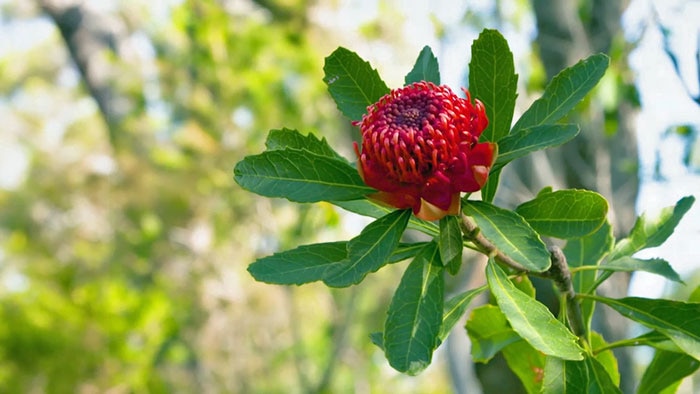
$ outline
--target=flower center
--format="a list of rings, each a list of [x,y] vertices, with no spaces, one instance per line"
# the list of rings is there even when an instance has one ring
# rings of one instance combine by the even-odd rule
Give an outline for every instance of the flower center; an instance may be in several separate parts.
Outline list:
[[[369,162],[382,168],[390,178],[402,183],[421,184],[430,176],[438,172],[445,172],[464,148],[465,144],[471,147],[476,141],[477,137],[470,134],[473,112],[469,101],[458,97],[447,87],[421,82],[393,91],[371,107],[367,114],[359,124],[363,135],[363,146],[361,160]]]

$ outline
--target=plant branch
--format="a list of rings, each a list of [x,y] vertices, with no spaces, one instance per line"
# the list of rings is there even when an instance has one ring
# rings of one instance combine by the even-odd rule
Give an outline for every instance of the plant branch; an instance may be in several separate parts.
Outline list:
[[[572,282],[571,273],[569,270],[565,255],[559,247],[552,245],[549,249],[551,257],[551,265],[548,271],[546,271],[544,276],[554,281],[559,291],[565,299],[567,308],[567,316],[573,332],[578,336],[584,338],[587,334],[587,330],[583,320],[581,309],[574,290]]]
[[[461,214],[460,224],[466,240],[472,243],[475,247],[474,249],[484,254],[498,262],[521,272],[553,280],[565,300],[567,315],[572,331],[581,338],[586,338],[587,330],[583,320],[581,309],[574,290],[570,271],[564,254],[559,247],[553,246],[549,248],[551,262],[551,266],[547,271],[540,273],[527,270],[514,260],[500,251],[500,250],[481,234],[477,224],[468,216]]]
[[[494,259],[498,262],[516,270],[520,272],[530,273],[518,263],[507,255],[503,254],[500,250],[481,234],[480,230],[475,222],[469,217],[462,213],[460,216],[460,225],[462,229],[464,238],[475,245],[474,249]]]

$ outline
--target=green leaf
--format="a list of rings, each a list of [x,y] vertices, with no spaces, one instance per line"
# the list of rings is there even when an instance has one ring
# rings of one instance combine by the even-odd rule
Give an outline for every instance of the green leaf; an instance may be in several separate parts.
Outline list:
[[[498,142],[498,155],[491,171],[498,170],[510,162],[538,150],[559,146],[569,141],[579,134],[579,125],[573,124],[545,124],[521,130],[517,133],[506,136]]]
[[[390,304],[384,330],[384,345],[387,359],[392,367],[401,372],[414,375],[426,368],[431,362],[433,352],[439,344],[439,335],[443,314],[443,304],[444,282],[438,248],[435,242],[431,242],[410,264],[405,272]]]
[[[484,105],[489,122],[488,126],[480,137],[480,141],[498,142],[503,136],[507,135],[510,129],[515,106],[517,82],[518,77],[515,71],[513,56],[505,39],[497,30],[484,29],[473,43],[471,49],[471,60],[469,64],[469,89],[472,97],[480,100]]]
[[[579,238],[591,234],[605,222],[608,209],[608,204],[605,198],[597,193],[585,190],[570,189],[557,191],[540,195],[533,199],[518,206],[515,211],[527,221],[533,229],[543,235],[562,239]]]
[[[689,303],[659,299],[651,299],[635,297],[629,297],[617,299],[588,295],[583,296],[605,304],[614,309],[624,316],[648,327],[654,329],[667,336],[680,348],[685,352],[696,359],[700,359],[700,303]]]
[[[500,351],[506,346],[523,339],[510,327],[505,316],[497,306],[487,304],[475,308],[471,313],[466,324],[466,328],[471,344],[471,354],[474,362],[486,363],[490,360]]]
[[[617,360],[612,350],[608,349],[598,353],[593,357],[605,368],[613,383],[618,387],[620,382],[620,377]],[[607,344],[602,336],[596,332],[591,332],[591,347],[594,349],[601,348],[608,345]]]
[[[328,86],[329,91],[340,111],[351,120],[356,121],[360,120],[367,110],[368,106],[374,103],[390,91],[375,69],[355,53],[347,49],[340,47],[325,59],[324,70],[325,74],[324,81]]]
[[[685,354],[665,351],[657,351],[651,362],[645,371],[638,388],[637,394],[655,394],[659,393],[664,389],[679,381],[695,372],[700,366],[700,361],[697,360]]]
[[[685,214],[691,207],[696,199],[692,196],[688,196],[680,199],[675,206],[667,207],[661,210],[656,217],[651,218],[645,213],[640,216],[635,223],[628,237],[617,243],[608,260],[615,260],[623,256],[630,256],[640,250],[661,245],[673,232],[675,228]]]
[[[429,46],[425,46],[421,51],[412,70],[405,76],[405,86],[417,82],[424,81],[431,82],[437,85],[440,85],[440,75],[438,61]]]
[[[447,269],[450,274],[454,275],[459,271],[462,261],[463,243],[462,234],[458,217],[449,215],[442,218],[439,223],[440,229],[440,234],[438,240],[439,249],[442,263]]]
[[[567,260],[567,264],[572,268],[584,266],[597,266],[606,254],[611,250],[614,240],[611,226],[606,220],[603,225],[593,233],[587,236],[581,238],[568,240],[563,250]],[[596,281],[597,271],[580,271],[573,274],[573,286],[576,293],[589,293],[593,290],[593,286]],[[589,332],[595,305],[594,301],[584,298],[581,302],[581,308],[584,322]]]
[[[596,359],[586,355],[585,359],[581,361],[562,360],[551,357],[547,357],[544,370],[544,380],[542,388],[542,394],[558,394],[562,393],[571,394],[608,394],[621,393],[620,389],[615,385],[604,367]]]
[[[397,247],[411,215],[411,210],[397,210],[375,221],[364,228],[361,234],[349,241],[347,246],[348,254],[347,259],[329,268],[324,277],[324,283],[331,287],[346,287],[361,282],[368,273],[376,271],[387,263]]]
[[[256,280],[267,283],[289,285],[299,285],[325,279],[331,267],[335,266],[347,258],[347,241],[338,242],[320,243],[300,246],[294,249],[278,253],[258,259],[248,267],[248,271]],[[388,257],[387,264],[395,263],[415,256],[427,243],[416,243],[414,244],[402,244],[398,246],[392,255]]]
[[[629,344],[628,346],[649,346],[659,350],[679,353],[683,353],[683,350],[678,347],[669,337],[659,332],[654,330],[628,340]]]
[[[570,360],[582,360],[582,350],[577,343],[577,337],[570,332],[560,321],[556,319],[544,305],[520,291],[512,284],[502,269],[491,260],[486,269],[486,275],[489,287],[499,306],[515,331],[535,348],[547,355]]]
[[[277,284],[298,285],[323,279],[328,268],[347,257],[346,242],[339,242],[321,243],[301,246],[294,249],[275,254],[257,260],[248,267],[250,274],[258,281]]]
[[[482,141],[497,142],[509,133],[515,105],[518,76],[515,72],[513,57],[507,42],[497,30],[484,29],[473,43],[471,49],[471,60],[469,66],[469,90],[472,98],[479,99],[484,105],[489,123],[479,139]],[[495,168],[491,170],[487,183],[481,190],[482,201],[492,202],[497,190],[500,174],[499,169]]]
[[[439,336],[440,342],[443,342],[448,336],[454,326],[464,314],[471,301],[477,296],[487,289],[485,286],[479,288],[468,290],[452,298],[445,303],[443,316],[443,320]]]
[[[541,391],[546,357],[534,348],[527,342],[523,340],[519,340],[505,347],[502,351],[504,357],[509,367],[518,377],[529,394],[539,394]]]
[[[515,212],[497,207],[489,203],[469,200],[462,206],[465,214],[472,217],[477,224],[481,233],[503,253],[508,256],[528,270],[539,272],[547,270],[551,264],[549,252],[537,233],[528,225],[526,221]]]
[[[305,150],[286,149],[268,151],[252,156],[247,156],[234,167],[234,177],[237,183],[245,189],[263,196],[285,198],[295,202],[312,202],[338,200],[349,200],[361,198],[375,190],[366,186],[355,169],[346,162],[329,157],[315,154]]]
[[[397,209],[381,205],[367,199],[359,199],[361,200],[339,201],[332,201],[331,203],[348,211],[369,217],[378,218],[396,210]],[[419,219],[414,216],[413,215],[409,221],[408,228],[422,232],[433,237],[439,236],[439,226],[435,223]]]
[[[589,57],[562,71],[552,79],[545,89],[544,94],[529,107],[512,128],[511,134],[517,134],[526,129],[536,126],[555,123],[564,116],[579,103],[604,75],[609,63],[609,58],[603,54],[598,54]]]
[[[424,248],[427,244],[427,242],[420,242],[416,243],[412,243],[400,244],[389,257],[387,261],[388,264],[397,263],[416,256],[418,252]]]
[[[278,130],[270,130],[267,137],[265,144],[268,151],[290,149],[296,149],[300,150],[304,149],[312,153],[323,156],[339,159],[344,161],[348,161],[329,146],[325,138],[319,140],[314,134],[310,133],[306,136],[302,135],[299,131],[285,128]]]
[[[670,265],[666,260],[657,258],[646,260],[625,256],[616,260],[605,262],[598,268],[602,270],[621,272],[625,272],[642,271],[656,274],[664,277],[672,281],[680,283],[684,283],[678,274]]]

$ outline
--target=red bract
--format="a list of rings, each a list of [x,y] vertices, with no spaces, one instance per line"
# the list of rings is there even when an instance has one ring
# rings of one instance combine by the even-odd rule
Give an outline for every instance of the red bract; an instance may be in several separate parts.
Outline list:
[[[449,214],[457,214],[459,210],[460,192],[473,192],[481,189],[486,181],[496,153],[496,145],[491,143],[478,143],[478,139],[488,123],[483,104],[477,100],[472,104],[469,94],[465,89],[467,99],[459,98],[448,86],[438,86],[429,82],[417,82],[402,88],[393,90],[369,107],[361,121],[354,123],[360,127],[362,138],[362,151],[355,143],[355,149],[359,159],[358,170],[365,183],[380,191],[368,197],[400,209],[412,208],[417,217],[427,220],[437,220]]]

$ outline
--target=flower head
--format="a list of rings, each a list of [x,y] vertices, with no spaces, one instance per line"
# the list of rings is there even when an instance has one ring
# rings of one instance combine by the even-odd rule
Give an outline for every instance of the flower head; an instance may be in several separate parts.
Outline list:
[[[369,107],[368,111],[356,125],[360,127],[362,138],[362,149],[355,143],[355,149],[359,159],[358,170],[365,183],[379,191],[369,197],[400,209],[412,208],[417,217],[427,220],[436,220],[459,211],[460,192],[473,192],[481,189],[486,182],[496,151],[496,145],[491,143],[478,143],[478,139],[488,123],[483,104],[477,100],[472,104],[469,94],[465,89],[466,99],[458,97],[449,87],[422,81],[394,90]]]

